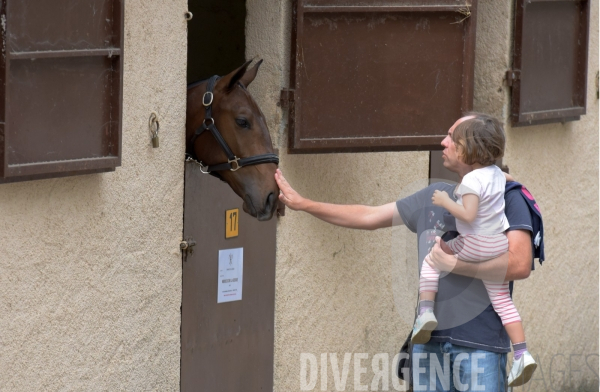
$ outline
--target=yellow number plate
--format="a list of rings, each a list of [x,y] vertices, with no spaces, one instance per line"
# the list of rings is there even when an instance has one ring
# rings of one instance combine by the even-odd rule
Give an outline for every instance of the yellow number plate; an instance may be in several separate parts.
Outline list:
[[[226,228],[226,238],[230,238],[237,237],[239,233],[239,209],[234,209],[226,210],[226,220],[225,224]]]

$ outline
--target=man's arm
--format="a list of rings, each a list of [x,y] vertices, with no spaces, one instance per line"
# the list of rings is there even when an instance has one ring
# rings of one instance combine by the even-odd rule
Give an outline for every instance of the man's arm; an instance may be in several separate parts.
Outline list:
[[[429,265],[440,270],[450,272],[461,275],[494,281],[509,281],[523,279],[529,277],[531,270],[531,266],[533,254],[531,244],[531,233],[526,230],[512,230],[507,232],[509,247],[508,252],[494,259],[479,263],[471,263],[460,260],[455,256],[446,254],[439,246],[440,238],[436,238],[437,243],[425,260]]]
[[[317,202],[303,197],[294,190],[283,176],[280,170],[276,170],[275,179],[281,191],[279,198],[284,204],[293,210],[304,211],[326,222],[336,225],[349,228],[372,230],[385,227],[391,227],[393,222],[398,224],[402,224],[402,220],[399,216],[394,202],[379,206],[353,205],[341,205]]]

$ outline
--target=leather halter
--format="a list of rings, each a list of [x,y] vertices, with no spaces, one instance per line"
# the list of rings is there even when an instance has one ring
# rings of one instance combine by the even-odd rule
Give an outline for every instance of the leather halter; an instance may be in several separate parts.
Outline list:
[[[213,90],[219,77],[215,75],[208,80],[207,89],[202,98],[202,103],[205,108],[205,118],[202,124],[196,131],[190,142],[191,153],[186,160],[191,160],[195,161],[200,165],[200,169],[203,173],[215,175],[219,177],[215,172],[225,170],[236,171],[245,166],[267,163],[279,164],[279,159],[277,155],[272,153],[263,154],[250,157],[240,158],[235,156],[216,127],[212,116]],[[197,159],[194,149],[194,145],[198,137],[207,130],[210,131],[227,156],[228,161],[224,163],[213,165],[205,165]]]

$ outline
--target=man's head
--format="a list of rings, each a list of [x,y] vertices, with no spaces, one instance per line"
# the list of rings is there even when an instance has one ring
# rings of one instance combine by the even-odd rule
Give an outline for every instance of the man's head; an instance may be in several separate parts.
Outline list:
[[[441,143],[444,148],[442,157],[443,159],[443,164],[445,168],[460,175],[461,177],[469,171],[470,171],[470,166],[465,164],[459,160],[455,144],[452,138],[453,133],[456,127],[462,123],[470,119],[474,118],[474,116],[466,116],[457,120],[448,131],[448,133]]]
[[[503,156],[505,140],[503,128],[500,122],[495,118],[485,114],[479,113],[469,113],[456,121],[449,130],[447,135],[441,143],[444,148],[443,153],[444,167],[462,176],[471,170],[471,166],[475,163],[479,163],[483,165],[490,165]]]
[[[468,114],[470,118],[456,125],[451,137],[456,146],[458,159],[468,165],[472,165],[476,163],[486,166],[492,165],[504,155],[505,141],[504,131],[501,123],[495,118],[485,114],[475,113]]]

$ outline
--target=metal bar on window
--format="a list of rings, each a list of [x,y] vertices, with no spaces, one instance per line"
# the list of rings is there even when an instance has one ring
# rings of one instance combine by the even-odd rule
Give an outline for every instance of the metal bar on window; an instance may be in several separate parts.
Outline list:
[[[529,0],[529,3],[534,3],[551,2],[577,2],[588,1],[586,0]]]
[[[585,107],[575,107],[571,108],[554,110],[549,110],[534,112],[530,112],[522,113],[519,117],[519,121],[530,121],[541,120],[551,118],[572,117],[581,115],[585,113]]]
[[[8,58],[15,60],[24,59],[47,58],[81,57],[100,56],[107,56],[109,57],[121,55],[121,48],[104,48],[102,49],[91,49],[69,50],[45,51],[15,52],[9,52]]]
[[[20,176],[71,171],[88,170],[92,170],[118,166],[120,162],[120,157],[110,156],[108,157],[88,158],[50,162],[41,162],[13,165],[8,165],[6,172],[6,176]]]
[[[325,13],[332,12],[423,12],[430,11],[441,12],[448,11],[450,12],[455,11],[457,12],[465,8],[470,6],[470,4],[460,4],[458,5],[440,5],[400,6],[333,6],[329,5],[325,6],[304,6],[302,10],[306,13],[317,13],[321,12]]]

